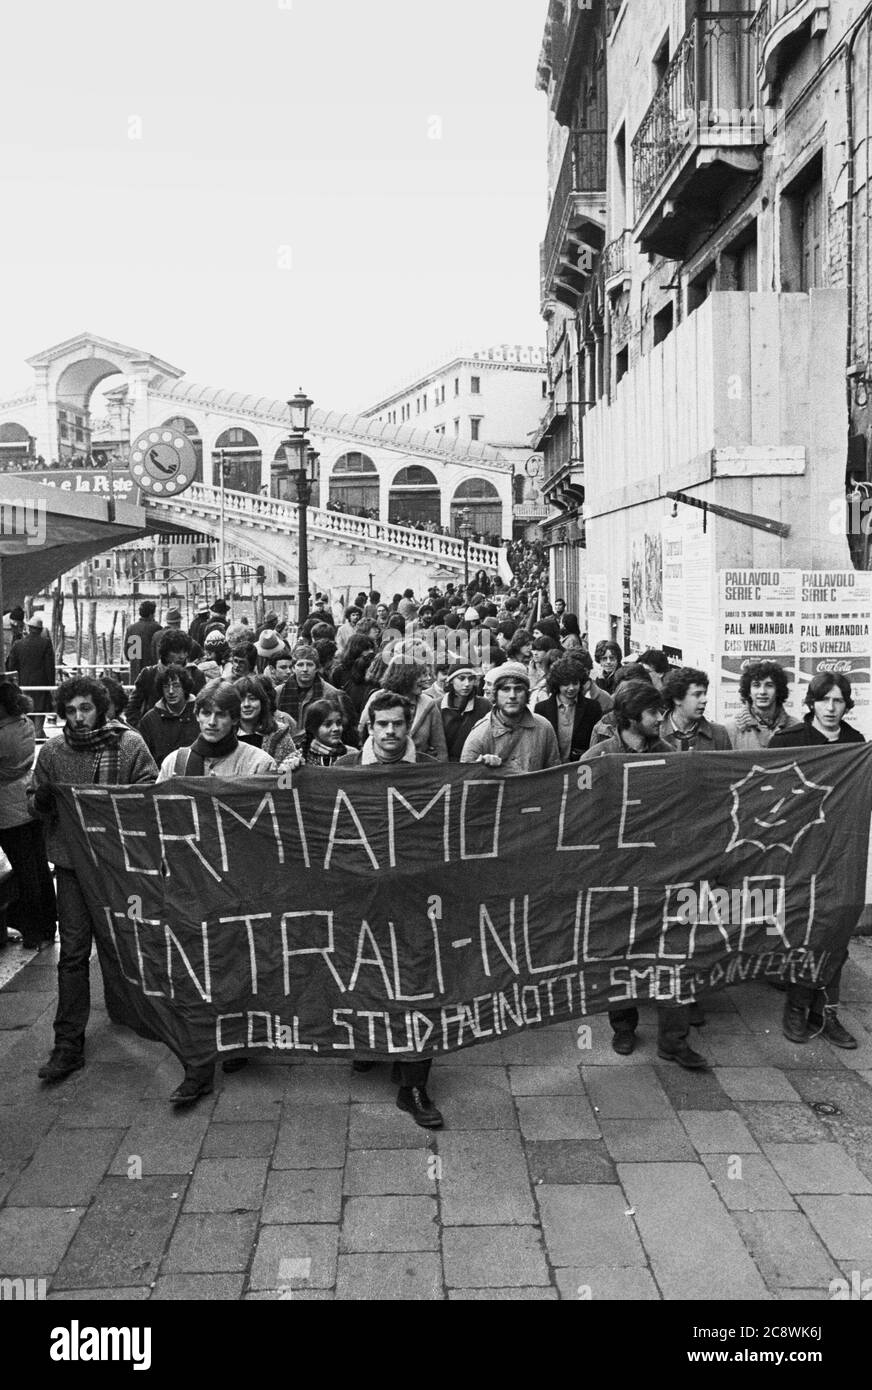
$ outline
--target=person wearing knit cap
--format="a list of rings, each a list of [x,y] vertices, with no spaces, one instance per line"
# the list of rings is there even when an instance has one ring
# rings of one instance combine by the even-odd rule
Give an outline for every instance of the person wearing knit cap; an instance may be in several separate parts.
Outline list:
[[[444,693],[439,703],[440,711],[444,729],[449,761],[459,762],[466,739],[476,724],[490,714],[491,706],[489,702],[477,694],[479,673],[479,668],[459,661],[452,664],[447,672]]]
[[[273,661],[281,654],[286,654],[288,650],[286,644],[274,629],[264,629],[259,634],[255,644],[256,650],[259,657]]]
[[[498,668],[492,683],[495,704],[493,709],[473,727],[464,744],[460,759],[462,763],[482,762],[510,774],[536,771],[560,765],[560,754],[556,735],[548,721],[528,710],[530,679],[526,668],[518,662],[507,661]]]

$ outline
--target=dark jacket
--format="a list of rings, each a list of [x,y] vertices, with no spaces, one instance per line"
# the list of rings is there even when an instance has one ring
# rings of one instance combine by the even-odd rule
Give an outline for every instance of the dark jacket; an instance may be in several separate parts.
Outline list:
[[[156,683],[158,674],[162,668],[158,665],[151,665],[143,668],[138,677],[125,712],[126,720],[132,727],[136,728],[144,714],[155,706],[159,698]],[[200,691],[206,683],[205,675],[195,666],[189,665],[186,667],[194,682],[194,694]]]
[[[688,751],[706,752],[732,750],[732,743],[728,732],[724,725],[711,722],[703,716],[699,719],[693,737],[691,747]],[[672,715],[668,713],[661,723],[661,738],[675,751],[682,751],[682,743],[672,719]]]
[[[195,697],[189,697],[181,714],[174,714],[167,709],[162,699],[142,716],[137,727],[140,734],[158,766],[166,756],[179,748],[190,746],[199,735],[199,726],[195,711]]]
[[[838,739],[830,741],[812,725],[813,715],[809,713],[798,726],[781,730],[775,733],[770,740],[768,747],[796,747],[825,745],[831,742],[842,744],[849,743],[865,743],[865,737],[856,729],[843,721],[840,725]]]
[[[131,683],[135,682],[144,665],[152,664],[152,641],[156,633],[161,631],[161,626],[155,619],[140,619],[126,630],[124,644],[124,659],[129,662]]]
[[[299,728],[303,727],[307,708],[313,703],[324,698],[333,699],[339,707],[343,716],[343,740],[351,745],[357,743],[355,718],[351,702],[346,694],[324,680],[320,675],[316,675],[312,686],[305,690],[299,688],[295,677],[292,673],[284,683],[276,688],[277,710],[290,716]]]
[[[42,633],[35,630],[12,644],[6,663],[7,671],[18,673],[20,687],[48,686],[54,687],[56,680],[54,652],[50,638]],[[49,711],[52,707],[52,690],[41,691],[35,690],[30,692],[35,712]]]
[[[593,729],[601,715],[601,707],[598,701],[580,696],[577,700],[570,753],[568,761],[577,762],[590,746]],[[559,720],[558,698],[556,694],[536,705],[535,713],[547,719],[558,736]]]
[[[491,705],[487,700],[479,696],[471,695],[461,710],[450,703],[449,696],[445,693],[439,703],[449,761],[459,762],[466,738],[476,723],[490,713]]]

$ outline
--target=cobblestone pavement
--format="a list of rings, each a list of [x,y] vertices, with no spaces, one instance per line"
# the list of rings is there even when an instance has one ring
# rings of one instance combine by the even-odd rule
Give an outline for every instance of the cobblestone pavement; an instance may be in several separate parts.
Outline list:
[[[591,1018],[592,1046],[575,1022],[476,1047],[436,1061],[430,1090],[447,1117],[444,1131],[428,1135],[395,1107],[388,1066],[355,1075],[347,1061],[256,1062],[238,1074],[217,1077],[216,1092],[187,1113],[173,1113],[166,1099],[181,1075],[168,1050],[109,1024],[101,1008],[92,1017],[85,1070],[55,1088],[42,1087],[34,1073],[50,1049],[56,971],[52,953],[34,959],[0,991],[0,1278],[46,1277],[49,1299],[438,1299],[825,1300],[833,1279],[872,1278],[872,942],[853,942],[840,1015],[862,1044],[851,1053],[818,1040],[799,1048],[784,1041],[779,1028],[783,996],[760,984],[731,989],[708,1003],[709,1022],[693,1038],[715,1067],[708,1075],[689,1074],[656,1058],[654,1013],[643,1009],[639,1049],[628,1059],[612,1053],[606,1018]]]

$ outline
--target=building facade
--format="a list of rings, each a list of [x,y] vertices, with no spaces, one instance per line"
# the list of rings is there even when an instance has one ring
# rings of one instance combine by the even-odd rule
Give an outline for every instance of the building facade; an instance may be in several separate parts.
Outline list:
[[[550,394],[541,425],[545,493],[564,513],[549,529],[556,593],[573,548],[578,588],[563,596],[594,614],[590,635],[615,635],[632,649],[663,635],[663,546],[689,545],[702,567],[869,568],[868,540],[846,500],[872,493],[872,307],[870,303],[870,23],[872,6],[855,0],[764,0],[756,6],[674,0],[577,5],[569,0],[551,0],[537,80],[548,98],[550,206],[541,257],[542,305],[547,328]]]
[[[455,357],[397,390],[364,411],[362,416],[387,425],[416,425],[449,440],[486,443],[513,463],[515,533],[544,520],[549,512],[537,484],[538,470],[531,439],[547,399],[548,386],[546,353],[543,348],[506,344]],[[492,490],[468,485],[461,500],[476,521],[486,523],[499,502]],[[486,534],[493,526],[476,524],[476,531]],[[456,528],[461,509],[455,507],[454,522]]]

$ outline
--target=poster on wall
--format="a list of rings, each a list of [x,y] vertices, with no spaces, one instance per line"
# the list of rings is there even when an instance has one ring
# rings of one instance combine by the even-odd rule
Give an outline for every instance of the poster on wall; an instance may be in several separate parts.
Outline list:
[[[624,655],[628,656],[632,650],[632,612],[631,577],[622,577],[621,583],[622,587],[622,644]]]
[[[872,605],[872,572],[852,571],[800,571],[800,612],[796,704],[803,707],[808,684],[815,675],[824,672],[842,673],[851,683],[854,708],[847,716],[849,722],[860,730],[867,739],[872,738],[872,688],[870,684]]]
[[[640,639],[646,618],[645,599],[645,536],[640,533],[632,537],[631,547],[630,591],[631,599],[631,619],[633,631]]]
[[[605,575],[597,573],[586,575],[587,605],[587,628],[589,649],[592,653],[599,641],[609,639],[611,635],[608,604],[607,579]]]
[[[719,678],[717,719],[731,719],[740,707],[738,690],[741,673],[750,662],[772,660],[784,667],[791,688],[787,710],[797,718],[806,712],[804,701],[809,682],[819,672],[843,673],[850,681],[855,706],[847,719],[868,738],[872,737],[872,687],[870,683],[872,615],[872,576],[869,572],[774,570],[728,570],[719,572]]]
[[[663,616],[662,579],[662,534],[646,532],[644,536],[645,567],[644,576],[646,617],[649,623],[661,624]]]
[[[684,664],[713,672],[717,645],[717,599],[714,570],[714,541],[711,517],[704,531],[702,513],[686,507],[677,516],[667,515],[662,519],[662,566],[660,644],[674,664]]]

